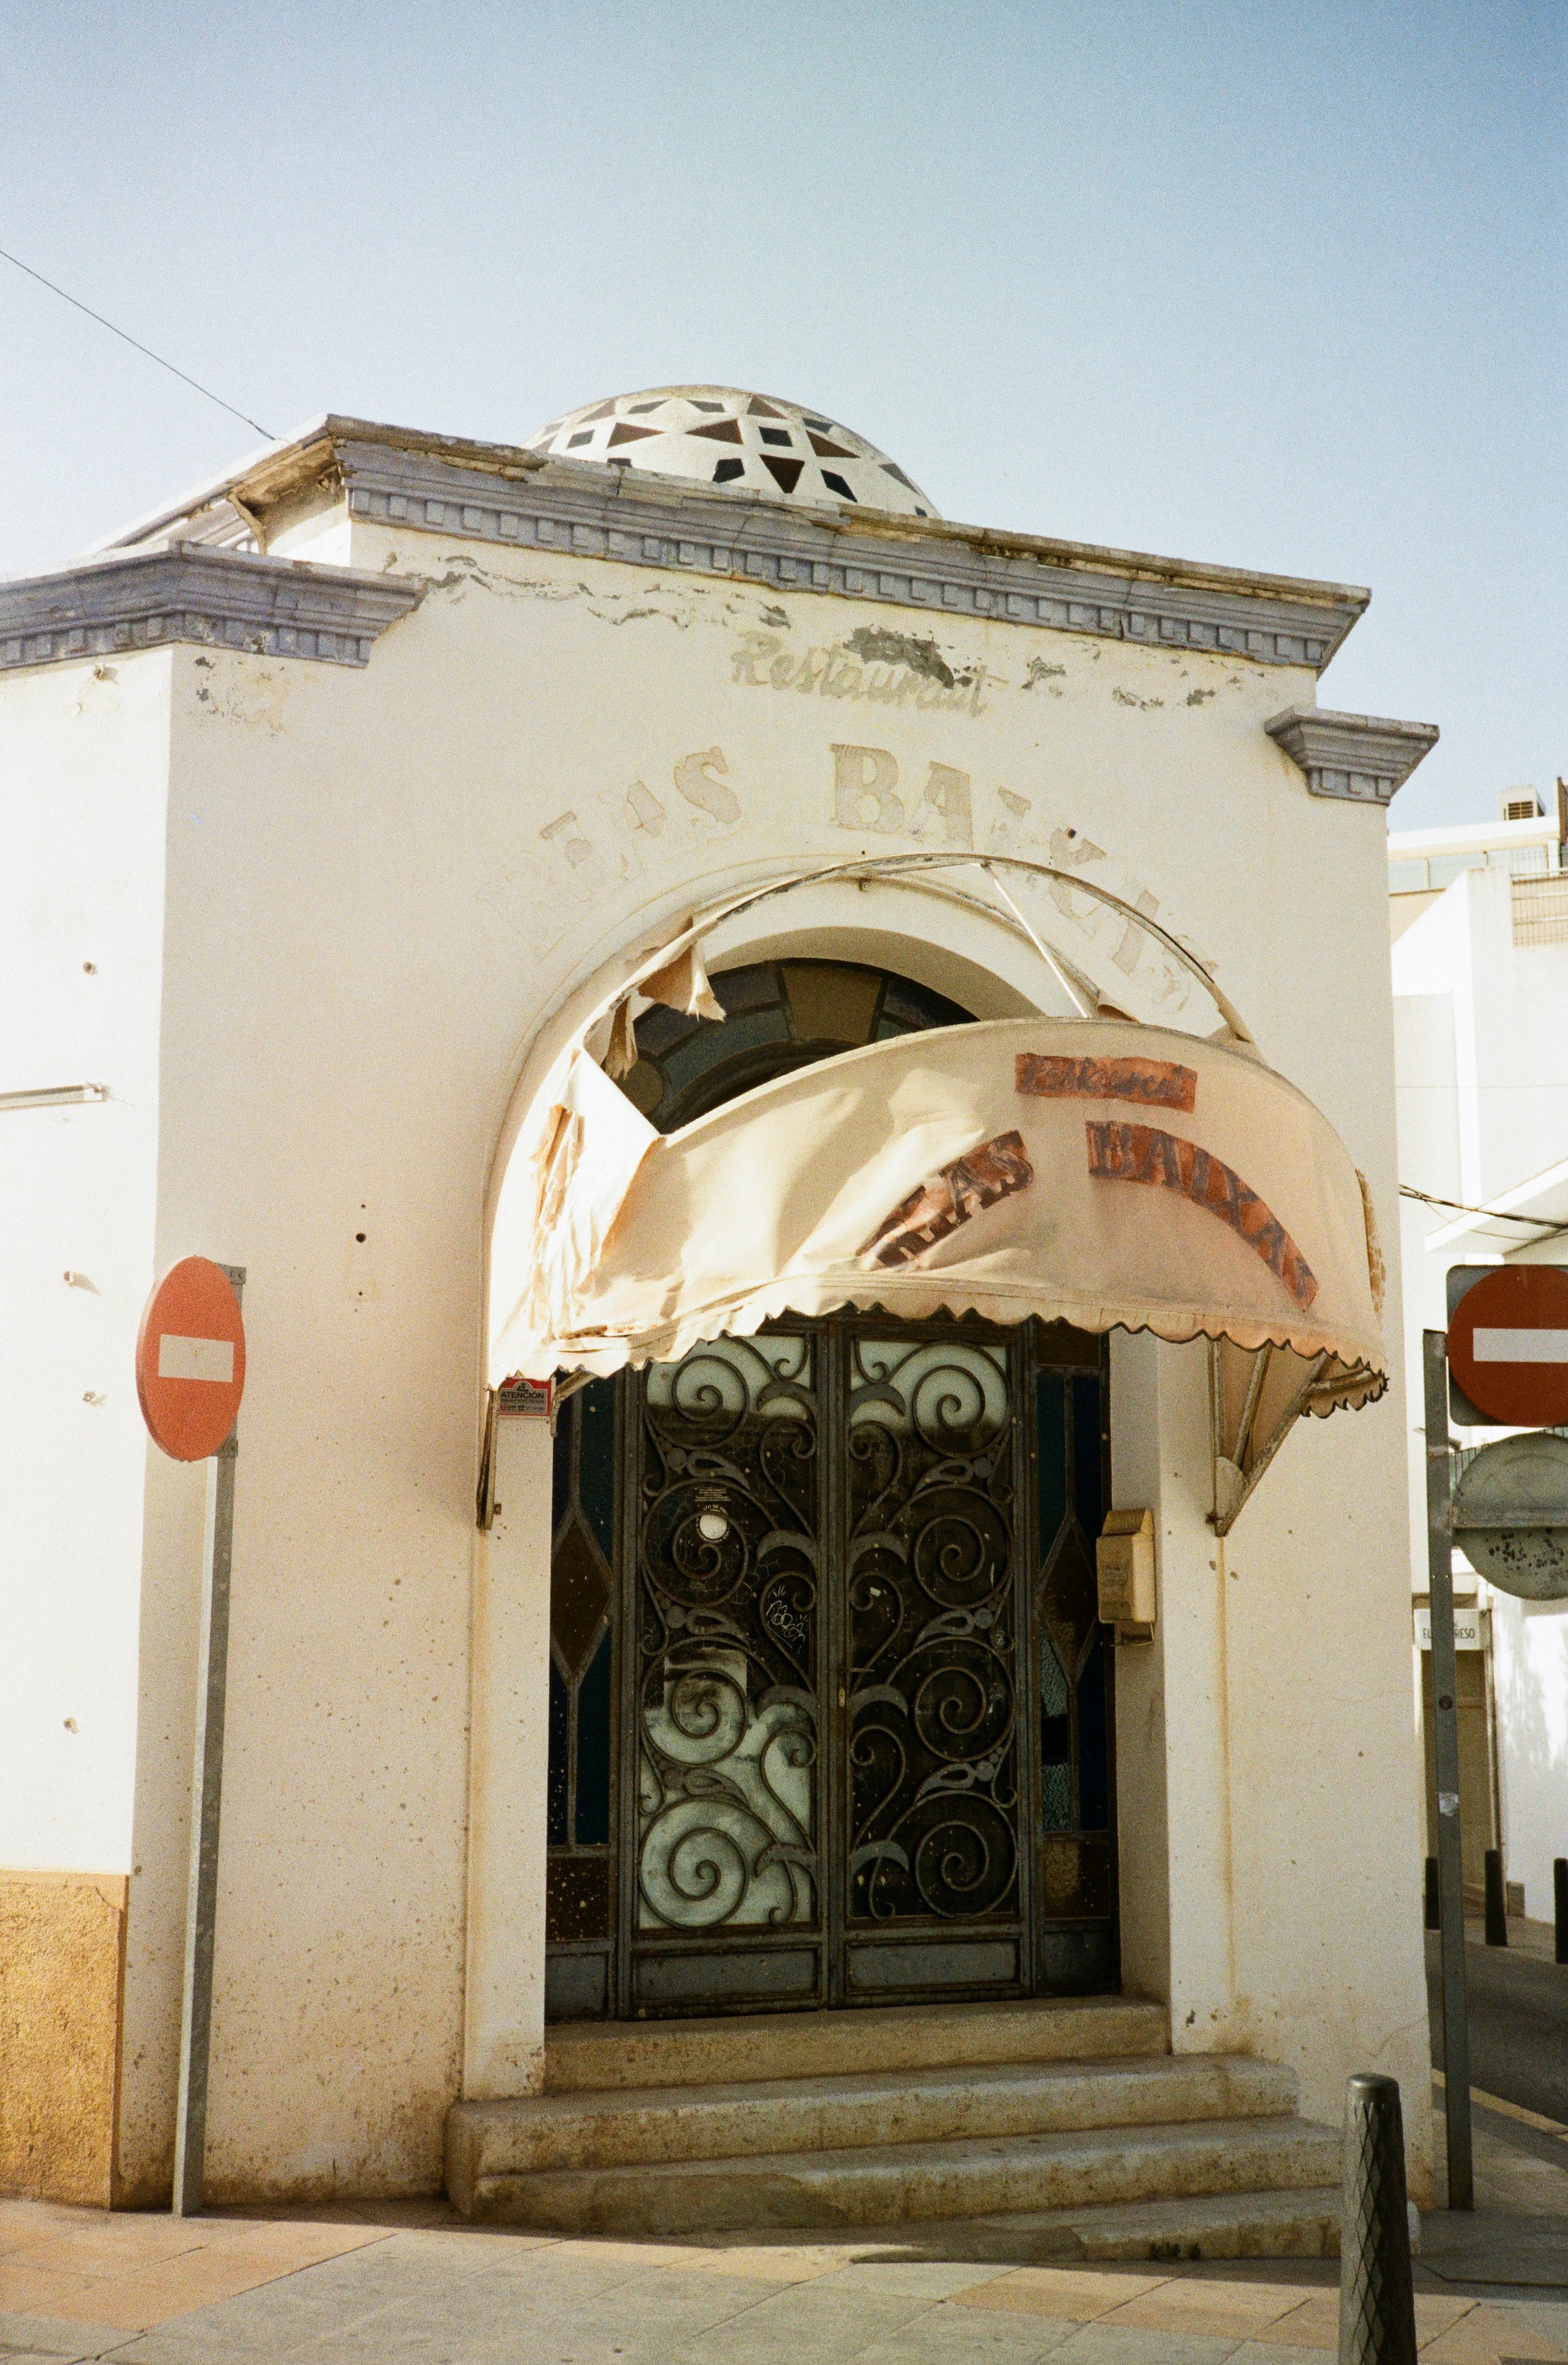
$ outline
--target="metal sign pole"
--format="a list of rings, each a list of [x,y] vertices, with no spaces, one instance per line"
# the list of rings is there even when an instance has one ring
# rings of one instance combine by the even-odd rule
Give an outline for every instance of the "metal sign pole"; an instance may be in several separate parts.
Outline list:
[[[173,2208],[175,2216],[196,2215],[204,2206],[204,2174],[225,1716],[234,1492],[238,1443],[236,1428],[210,1462],[194,1758],[189,1873],[184,1969]],[[242,1295],[245,1268],[222,1267],[238,1297]]]
[[[1446,1332],[1423,1331],[1429,1597],[1438,1825],[1437,1836],[1449,2209],[1473,2210],[1473,2190],[1460,1799],[1459,1744],[1452,1575],[1452,1540]]]

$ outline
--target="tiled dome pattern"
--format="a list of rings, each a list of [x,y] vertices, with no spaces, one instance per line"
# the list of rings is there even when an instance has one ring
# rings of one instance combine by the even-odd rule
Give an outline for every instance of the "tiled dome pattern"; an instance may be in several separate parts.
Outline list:
[[[826,417],[792,403],[734,388],[700,386],[666,387],[629,394],[585,407],[552,422],[525,442],[523,448],[557,457],[644,469],[815,508],[859,506],[924,518],[940,515],[928,498],[890,458],[868,441]]]

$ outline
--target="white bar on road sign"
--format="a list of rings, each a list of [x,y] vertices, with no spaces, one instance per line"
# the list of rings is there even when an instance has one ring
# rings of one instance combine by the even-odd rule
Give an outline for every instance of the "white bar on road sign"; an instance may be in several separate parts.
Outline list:
[[[1473,1334],[1473,1358],[1476,1362],[1530,1363],[1568,1363],[1568,1329],[1519,1328],[1477,1328]]]
[[[165,1332],[159,1341],[158,1378],[207,1382],[232,1385],[234,1374],[234,1346],[231,1340],[189,1338]]]

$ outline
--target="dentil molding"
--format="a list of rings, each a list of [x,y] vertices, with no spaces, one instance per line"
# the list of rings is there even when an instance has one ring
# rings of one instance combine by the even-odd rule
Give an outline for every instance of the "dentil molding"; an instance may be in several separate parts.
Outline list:
[[[819,592],[970,619],[1014,622],[1321,671],[1366,607],[1366,592],[1164,562],[931,521],[811,510],[599,464],[551,461],[503,475],[423,446],[357,439],[345,421],[330,447],[352,516],[367,522],[644,566],[735,577],[780,592]]]
[[[1304,773],[1310,794],[1385,806],[1439,738],[1435,725],[1312,709],[1291,708],[1267,721],[1264,728]]]
[[[387,577],[175,542],[169,548],[88,561],[48,576],[0,583],[0,670],[188,642],[263,655],[364,667],[377,636],[418,604],[426,588],[417,577]]]

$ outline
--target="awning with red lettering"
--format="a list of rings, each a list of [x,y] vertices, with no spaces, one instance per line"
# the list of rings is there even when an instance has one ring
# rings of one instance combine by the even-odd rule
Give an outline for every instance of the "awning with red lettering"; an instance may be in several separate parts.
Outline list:
[[[530,1234],[505,1260],[526,1282],[494,1338],[491,1375],[598,1373],[679,1356],[703,1338],[752,1331],[776,1315],[877,1306],[901,1317],[976,1315],[1004,1325],[1036,1317],[1100,1333],[1120,1326],[1170,1339],[1229,1342],[1215,1361],[1216,1451],[1245,1481],[1271,1435],[1299,1414],[1359,1405],[1383,1392],[1388,1362],[1379,1325],[1381,1271],[1364,1185],[1333,1127],[1302,1093],[1245,1048],[1140,1025],[1031,1017],[959,1026],[872,1045],[768,1082],[666,1137],[657,1134],[580,1045],[564,1058],[534,1106],[529,1189],[510,1202]]]

